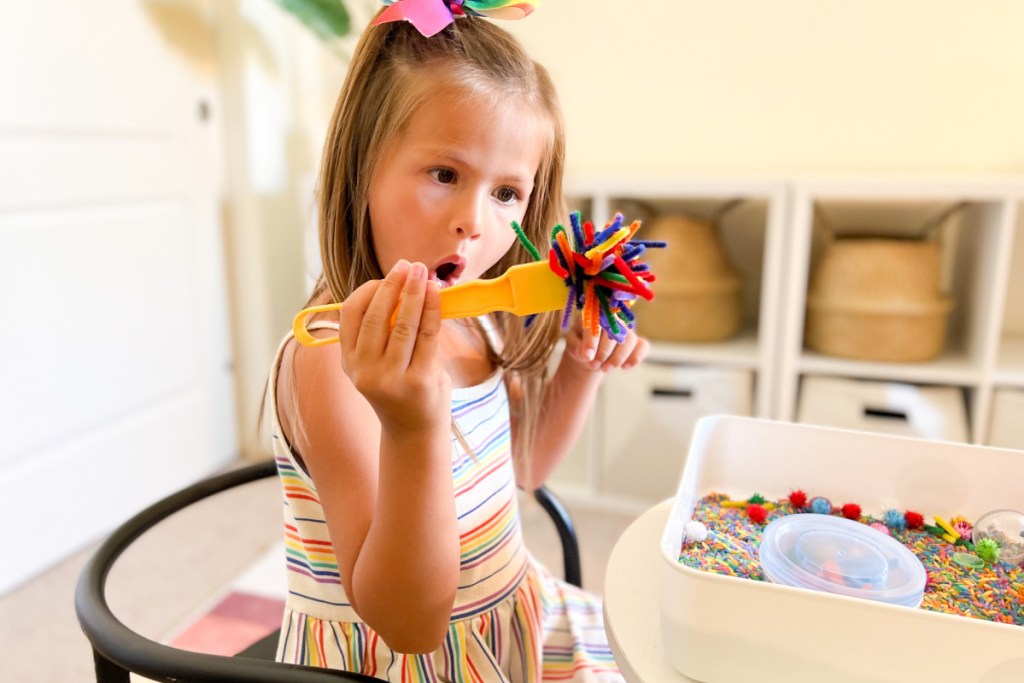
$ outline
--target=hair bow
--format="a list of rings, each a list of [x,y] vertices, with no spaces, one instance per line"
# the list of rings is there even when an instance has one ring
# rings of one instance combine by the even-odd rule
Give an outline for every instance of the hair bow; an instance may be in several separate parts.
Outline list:
[[[376,25],[393,21],[407,20],[425,37],[433,36],[454,21],[455,17],[468,15],[505,19],[518,19],[527,16],[539,5],[539,0],[382,0],[387,7],[371,24]]]

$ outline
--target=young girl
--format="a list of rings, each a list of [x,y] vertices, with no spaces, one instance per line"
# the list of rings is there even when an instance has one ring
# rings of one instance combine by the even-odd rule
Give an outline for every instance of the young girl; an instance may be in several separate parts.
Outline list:
[[[495,276],[530,258],[509,225],[518,220],[534,243],[543,244],[552,226],[564,220],[562,191],[564,132],[551,80],[512,37],[483,18],[464,18],[427,39],[404,20],[372,26],[362,35],[331,122],[319,186],[320,239],[324,271],[308,305],[345,301],[340,314],[311,323],[315,336],[337,336],[341,344],[307,348],[286,336],[270,375],[266,405],[285,497],[289,592],[278,656],[283,661],[360,672],[392,681],[620,681],[604,633],[599,600],[550,576],[525,550],[518,521],[516,485],[531,490],[543,482],[578,435],[605,369],[635,366],[646,354],[647,343],[631,334],[621,345],[572,330],[554,376],[547,382],[548,359],[559,334],[559,313],[542,316],[528,329],[518,317],[501,315],[472,320],[441,320],[439,290],[460,281]]]

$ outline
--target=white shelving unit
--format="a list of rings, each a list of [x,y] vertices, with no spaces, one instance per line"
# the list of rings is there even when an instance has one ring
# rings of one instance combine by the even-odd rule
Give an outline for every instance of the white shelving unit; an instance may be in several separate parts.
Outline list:
[[[790,257],[785,297],[787,314],[781,346],[776,418],[794,420],[801,377],[812,374],[928,385],[950,385],[964,389],[972,444],[986,444],[993,392],[1008,312],[1009,289],[1014,240],[1018,227],[1018,208],[1024,183],[1002,180],[893,180],[859,179],[840,181],[795,181],[791,192]],[[834,358],[807,350],[803,345],[804,319],[808,275],[823,219],[838,233],[854,229],[880,235],[919,231],[927,222],[954,210],[939,229],[944,263],[943,286],[955,302],[949,325],[946,348],[936,360],[919,363],[881,363]]]
[[[596,223],[606,222],[617,210],[632,218],[631,207],[707,217],[732,199],[745,200],[722,219],[720,235],[729,257],[744,276],[744,326],[737,336],[721,343],[689,344],[660,341],[653,343],[649,360],[656,366],[748,372],[753,382],[750,415],[783,420],[796,420],[801,378],[811,375],[960,388],[964,393],[971,443],[988,444],[998,391],[1024,391],[1024,222],[1020,213],[1024,195],[1024,177],[970,178],[716,178],[651,176],[647,177],[579,177],[566,188],[574,207]],[[943,288],[955,301],[944,352],[935,360],[919,363],[866,362],[832,357],[805,349],[803,341],[807,284],[823,221],[838,235],[849,229],[896,235],[914,231],[944,215],[939,238],[943,249]],[[609,465],[624,456],[622,444],[608,438],[609,410],[620,410],[614,401],[600,400],[585,435],[553,479],[561,491],[601,500],[601,504],[641,507],[672,493],[677,483],[665,469],[664,486],[645,495],[619,495],[617,470]],[[680,468],[688,444],[667,438],[637,456],[635,467],[663,467],[666,461]],[[624,397],[634,384],[652,381],[647,376],[618,373],[606,379],[605,396]],[[670,249],[686,249],[686,244],[670,244]]]
[[[784,182],[771,180],[651,176],[626,178],[596,177],[574,179],[567,189],[572,204],[598,225],[620,211],[629,219],[640,217],[633,210],[642,207],[642,213],[678,213],[707,218],[735,200],[742,200],[722,217],[719,234],[731,262],[743,276],[743,323],[737,336],[720,343],[681,343],[654,341],[648,365],[664,369],[609,374],[592,418],[579,444],[554,477],[560,492],[600,498],[602,505],[640,509],[675,492],[696,408],[686,402],[692,383],[704,385],[694,402],[749,415],[772,417],[775,411],[773,387],[777,384],[777,344],[781,336],[784,253],[788,188]],[[645,421],[643,409],[623,421],[620,412],[617,425],[609,427],[612,409],[625,395],[636,401],[649,401],[649,419]],[[632,445],[646,454],[634,459],[637,472],[631,476]],[[673,401],[686,419],[673,421]],[[669,250],[686,248],[669,237]],[[644,481],[653,483],[647,492],[638,492]],[[656,468],[656,474],[638,472],[642,468]]]

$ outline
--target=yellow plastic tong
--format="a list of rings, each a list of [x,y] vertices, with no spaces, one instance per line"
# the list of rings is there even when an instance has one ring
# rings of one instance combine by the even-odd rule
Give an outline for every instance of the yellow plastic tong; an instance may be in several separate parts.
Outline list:
[[[455,318],[472,317],[498,311],[504,311],[523,316],[531,314],[563,309],[566,304],[568,290],[562,279],[553,272],[546,260],[511,267],[499,277],[488,280],[475,280],[443,289],[440,293],[442,318]],[[295,337],[305,346],[321,346],[337,342],[337,337],[316,338],[306,329],[307,319],[314,314],[342,309],[342,302],[304,308],[294,319],[293,330]]]

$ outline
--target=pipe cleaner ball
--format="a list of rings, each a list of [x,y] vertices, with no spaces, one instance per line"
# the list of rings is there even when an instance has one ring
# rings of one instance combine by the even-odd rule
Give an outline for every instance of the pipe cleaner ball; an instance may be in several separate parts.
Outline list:
[[[841,511],[842,516],[848,519],[855,521],[859,521],[862,512],[860,506],[855,503],[847,503],[842,506]]]
[[[803,491],[799,489],[796,489],[789,494],[789,502],[796,510],[803,509],[807,504],[807,494]]]
[[[757,524],[761,524],[765,522],[767,518],[768,512],[764,506],[754,503],[752,503],[746,506],[746,512],[750,519]]]
[[[909,510],[905,512],[904,516],[907,529],[914,530],[923,528],[924,524],[924,517],[919,513]]]
[[[691,520],[684,525],[684,543],[701,543],[708,539],[708,528],[702,523],[695,520]]]
[[[562,330],[568,330],[574,310],[581,312],[584,331],[595,337],[603,329],[609,337],[620,343],[624,341],[635,324],[636,317],[631,309],[638,297],[652,301],[654,294],[648,285],[656,278],[640,258],[648,248],[666,248],[666,242],[637,240],[632,239],[640,226],[640,221],[634,221],[628,226],[623,226],[623,215],[617,213],[612,221],[598,232],[590,221],[581,223],[579,211],[570,213],[570,231],[560,224],[552,229],[547,259],[551,268],[566,283],[568,294],[561,321]],[[541,260],[541,254],[525,235],[518,223],[513,222],[512,226],[522,244],[537,260]],[[530,315],[524,322],[528,328],[537,315]]]
[[[957,516],[950,520],[952,526],[964,541],[970,542],[973,538],[973,526],[965,518]]]
[[[810,500],[810,508],[813,513],[828,515],[832,513],[833,507],[830,501],[826,498],[818,496]]]
[[[886,525],[892,529],[900,530],[901,531],[907,529],[907,522],[904,514],[898,510],[894,509],[887,509],[883,515],[883,520]]]
[[[975,552],[986,564],[991,564],[999,560],[1000,548],[998,543],[994,540],[990,538],[984,538],[975,543]]]
[[[874,522],[868,525],[873,529],[891,537],[891,533],[888,527],[884,524],[880,522]]]

